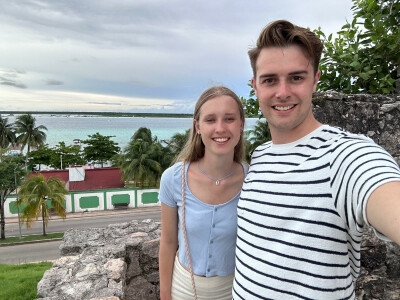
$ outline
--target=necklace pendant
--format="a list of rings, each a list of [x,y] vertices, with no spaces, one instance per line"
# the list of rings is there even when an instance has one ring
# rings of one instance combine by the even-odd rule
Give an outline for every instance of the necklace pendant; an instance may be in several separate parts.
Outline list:
[[[216,186],[218,186],[220,183],[220,181],[218,180],[215,181]]]

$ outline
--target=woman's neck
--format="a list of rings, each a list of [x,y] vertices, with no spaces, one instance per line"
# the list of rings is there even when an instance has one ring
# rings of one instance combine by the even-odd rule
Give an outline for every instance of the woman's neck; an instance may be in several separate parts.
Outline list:
[[[207,153],[205,153],[204,157],[200,159],[199,160],[199,167],[208,175],[214,178],[220,178],[224,176],[233,170],[235,163],[233,159],[233,154],[228,156],[229,155],[223,156],[217,156],[207,155]]]

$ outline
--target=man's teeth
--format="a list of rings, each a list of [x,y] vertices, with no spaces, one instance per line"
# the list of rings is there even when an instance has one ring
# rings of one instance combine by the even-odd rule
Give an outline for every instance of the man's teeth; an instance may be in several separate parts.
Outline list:
[[[294,105],[290,105],[292,106],[275,106],[274,108],[277,110],[281,111],[285,111],[290,109],[294,107]]]
[[[224,142],[228,140],[228,138],[214,138],[215,141],[220,142]]]

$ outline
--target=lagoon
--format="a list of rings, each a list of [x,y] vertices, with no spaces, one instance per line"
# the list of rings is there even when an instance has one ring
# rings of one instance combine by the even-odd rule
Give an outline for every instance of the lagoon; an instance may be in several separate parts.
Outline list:
[[[75,139],[84,140],[89,136],[98,132],[103,135],[108,136],[113,136],[112,140],[117,143],[123,149],[128,144],[130,139],[137,129],[141,127],[149,128],[154,136],[161,140],[168,140],[176,133],[184,133],[186,129],[191,128],[192,122],[192,118],[160,117],[121,117],[105,116],[71,115],[66,114],[60,115],[50,115],[32,114],[36,119],[36,126],[43,125],[49,129],[46,131],[47,137],[46,142],[51,148],[63,140],[68,145],[72,145]],[[248,118],[246,121],[245,130],[252,129],[258,118]],[[16,115],[11,116],[3,115],[3,117],[8,117],[10,123],[14,122]]]

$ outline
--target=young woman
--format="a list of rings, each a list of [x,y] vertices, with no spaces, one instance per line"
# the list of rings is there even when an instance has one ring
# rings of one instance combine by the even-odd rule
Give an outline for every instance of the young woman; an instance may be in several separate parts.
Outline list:
[[[187,143],[174,164],[162,174],[159,198],[162,203],[162,228],[159,257],[160,283],[160,292],[161,300],[195,299],[195,293],[198,299],[232,299],[232,290],[237,220],[237,203],[244,178],[247,172],[247,165],[243,161],[244,148],[242,135],[244,126],[244,112],[240,101],[236,94],[226,87],[218,86],[205,90],[196,103],[193,126]],[[184,209],[182,209],[182,199],[184,199]]]

